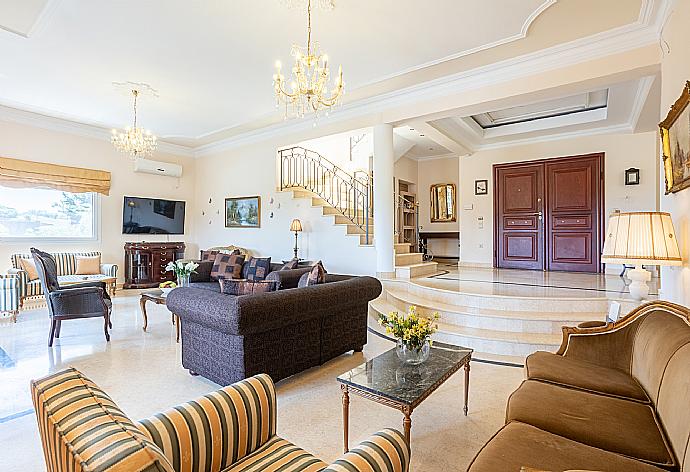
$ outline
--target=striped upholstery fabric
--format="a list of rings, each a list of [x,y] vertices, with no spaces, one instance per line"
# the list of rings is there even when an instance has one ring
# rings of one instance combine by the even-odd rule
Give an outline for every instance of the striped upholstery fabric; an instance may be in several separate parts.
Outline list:
[[[21,267],[19,260],[23,258],[28,259],[32,259],[31,254],[14,254],[11,256],[12,268],[9,273],[19,276],[19,295],[20,301],[26,298],[36,297],[44,295],[40,280],[29,281],[28,277]],[[68,280],[76,273],[76,255],[91,257],[101,256],[101,252],[94,252],[58,253],[52,254],[56,260],[59,277]],[[117,277],[118,266],[115,264],[101,264],[101,275],[107,277]],[[88,280],[98,280],[97,276]]]
[[[273,383],[269,376],[262,374],[242,381],[147,419],[140,421],[140,427],[164,452],[167,458],[173,465],[176,472],[215,472],[223,470],[260,449],[276,434],[276,396]]]
[[[321,472],[405,472],[409,471],[410,451],[409,446],[403,435],[396,430],[388,429],[377,433],[367,440],[363,442],[326,468]]]
[[[229,468],[226,469],[222,472],[295,472],[299,471],[310,472],[318,472],[324,469],[328,465],[304,450],[277,436],[274,436],[262,447]]]
[[[74,368],[70,368],[30,383],[48,472],[142,472],[175,471],[160,449],[147,438],[122,412],[104,392]]]
[[[19,309],[19,278],[15,275],[0,275],[0,313],[11,313],[16,321],[16,314]]]

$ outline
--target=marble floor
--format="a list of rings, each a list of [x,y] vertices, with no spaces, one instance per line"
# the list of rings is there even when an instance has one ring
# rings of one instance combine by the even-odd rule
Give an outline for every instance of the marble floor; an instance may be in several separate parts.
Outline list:
[[[74,366],[91,378],[108,393],[132,419],[143,418],[216,389],[217,385],[200,377],[192,377],[180,365],[180,345],[175,342],[175,330],[166,307],[148,304],[149,328],[144,334],[137,293],[124,291],[114,298],[113,330],[110,344],[104,341],[101,320],[76,320],[63,323],[61,338],[52,349],[47,347],[48,318],[46,309],[39,307],[23,311],[16,324],[0,322],[0,471],[41,471],[45,468],[29,391],[29,381],[65,366]],[[455,375],[426,400],[414,413],[412,419],[412,469],[416,471],[464,471],[474,455],[503,423],[507,398],[522,380],[522,369],[474,362],[472,366],[469,411],[469,417],[462,416],[463,375]],[[335,380],[337,375],[392,347],[392,343],[371,334],[363,353],[347,354],[278,384],[278,433],[327,461],[333,461],[340,455],[342,446],[342,424],[339,386]],[[355,444],[381,428],[391,427],[401,428],[402,417],[397,411],[354,396],[351,401],[350,442]]]

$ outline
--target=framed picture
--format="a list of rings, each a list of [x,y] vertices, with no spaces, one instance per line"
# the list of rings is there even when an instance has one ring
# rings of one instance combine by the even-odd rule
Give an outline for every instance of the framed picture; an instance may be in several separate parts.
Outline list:
[[[677,192],[690,186],[690,106],[690,80],[686,85],[680,97],[671,108],[666,119],[659,124],[661,137],[666,186],[665,194]]]
[[[640,185],[640,170],[636,168],[630,168],[625,171],[625,185]]]
[[[476,180],[475,183],[475,195],[484,195],[488,194],[488,180]]]
[[[261,211],[260,196],[253,196],[251,197],[234,197],[225,199],[225,227],[239,227],[256,228],[260,227]]]

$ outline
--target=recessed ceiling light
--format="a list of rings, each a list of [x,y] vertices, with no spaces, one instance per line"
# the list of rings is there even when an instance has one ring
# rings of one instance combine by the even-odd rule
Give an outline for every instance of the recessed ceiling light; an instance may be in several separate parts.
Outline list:
[[[420,137],[424,137],[425,135],[424,134],[420,134]]]
[[[430,147],[429,150],[432,151],[435,149],[432,147]]]

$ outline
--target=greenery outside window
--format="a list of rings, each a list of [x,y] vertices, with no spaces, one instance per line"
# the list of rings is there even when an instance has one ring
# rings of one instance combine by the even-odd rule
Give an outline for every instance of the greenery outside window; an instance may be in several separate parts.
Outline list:
[[[0,239],[63,240],[97,240],[98,203],[100,199],[96,193],[74,193],[58,190],[38,188],[16,188],[0,186]]]

